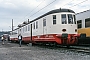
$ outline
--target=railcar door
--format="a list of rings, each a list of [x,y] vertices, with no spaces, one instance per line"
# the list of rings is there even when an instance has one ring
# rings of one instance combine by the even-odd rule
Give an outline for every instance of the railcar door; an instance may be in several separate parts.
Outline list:
[[[45,27],[43,27],[43,35],[47,34],[47,28]]]
[[[43,35],[47,34],[47,30],[46,23],[46,18],[43,18]]]

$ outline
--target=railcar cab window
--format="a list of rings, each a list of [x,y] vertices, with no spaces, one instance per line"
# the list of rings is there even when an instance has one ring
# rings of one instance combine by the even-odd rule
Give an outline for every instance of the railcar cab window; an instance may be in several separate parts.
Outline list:
[[[73,18],[72,14],[68,14],[68,24],[73,24]]]
[[[53,24],[56,24],[56,15],[53,15]]]
[[[66,14],[62,14],[61,16],[62,24],[67,24]]]
[[[74,23],[76,24],[76,19],[75,15],[73,15],[74,19]]]
[[[43,18],[43,27],[46,26],[46,18]]]

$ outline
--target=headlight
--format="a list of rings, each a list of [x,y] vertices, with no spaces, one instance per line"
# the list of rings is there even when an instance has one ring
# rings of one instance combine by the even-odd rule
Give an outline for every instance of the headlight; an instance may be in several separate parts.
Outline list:
[[[75,29],[75,32],[77,32],[77,29]]]
[[[62,29],[63,32],[66,32],[66,29]]]

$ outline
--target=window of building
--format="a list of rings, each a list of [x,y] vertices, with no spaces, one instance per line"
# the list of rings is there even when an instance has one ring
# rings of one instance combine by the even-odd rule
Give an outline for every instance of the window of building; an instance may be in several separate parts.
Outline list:
[[[66,14],[62,14],[61,16],[62,24],[67,24]]]
[[[46,26],[46,18],[44,18],[43,21],[43,26]]]
[[[90,18],[86,18],[88,19],[85,19],[85,27],[90,27]]]
[[[53,15],[53,24],[56,24],[56,15]]]
[[[73,18],[72,14],[68,14],[68,24],[73,24]]]
[[[82,28],[82,20],[78,20],[77,22],[77,26],[78,28]]]
[[[36,21],[36,30],[38,27],[38,21]]]

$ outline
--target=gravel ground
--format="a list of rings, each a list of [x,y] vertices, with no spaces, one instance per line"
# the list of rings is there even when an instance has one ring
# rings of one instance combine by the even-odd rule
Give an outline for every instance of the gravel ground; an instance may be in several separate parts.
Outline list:
[[[0,41],[0,60],[90,60],[90,54],[82,53],[75,52],[61,49],[60,50],[54,49],[43,48],[35,46],[30,46],[22,45],[22,47],[19,47],[19,45],[14,43],[5,43],[5,45],[2,45]]]

